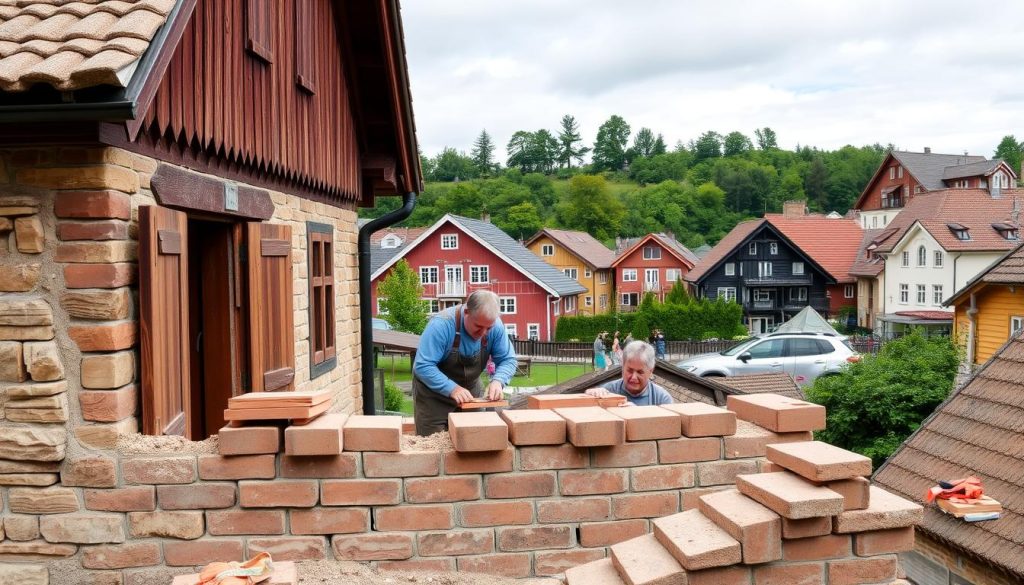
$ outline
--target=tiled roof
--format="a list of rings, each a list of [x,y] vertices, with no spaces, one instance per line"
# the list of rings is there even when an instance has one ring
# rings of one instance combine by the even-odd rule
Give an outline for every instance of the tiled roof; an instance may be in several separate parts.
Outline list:
[[[685,275],[684,279],[690,282],[696,282],[702,278],[719,263],[727,257],[732,251],[738,245],[764,223],[765,219],[756,219],[740,222],[701,259],[694,268]]]
[[[947,167],[944,170],[942,179],[949,180],[967,177],[971,177],[988,174],[994,170],[1004,162],[1000,159],[995,159],[991,160],[985,160],[973,163]]]
[[[0,0],[0,90],[10,92],[23,91],[37,83],[47,84],[61,91],[69,91],[100,85],[126,86],[138,61],[174,6],[176,0],[47,0]]]
[[[769,222],[830,274],[838,282],[849,282],[855,279],[850,274],[850,270],[857,257],[858,250],[863,238],[863,230],[857,221],[848,219],[831,219],[818,214],[795,217],[787,217],[782,214],[766,214],[765,219]]]
[[[971,164],[986,161],[984,156],[959,155],[930,153],[921,153],[901,151],[893,151],[892,155],[928,190],[944,189],[943,179],[947,168]]]
[[[952,312],[933,310],[912,310],[910,311],[898,311],[894,313],[895,315],[914,318],[916,319],[927,320],[949,321],[954,317]]]
[[[950,306],[957,302],[959,298],[972,289],[979,283],[992,284],[1024,284],[1024,242],[999,259],[971,280],[952,296],[945,304]]]
[[[694,266],[701,260],[685,246],[673,237],[663,233],[652,233],[638,238],[629,238],[621,240],[617,243],[617,248],[613,265],[618,263],[621,259],[631,254],[638,245],[649,238],[655,239],[664,247]]]
[[[773,393],[800,400],[805,400],[804,394],[789,374],[779,372],[773,373],[751,374],[716,378],[717,381],[739,391],[744,394]]]
[[[877,252],[890,252],[903,239],[908,229],[918,221],[946,251],[977,251],[1010,250],[1019,242],[1004,239],[992,226],[993,222],[1011,222],[1014,200],[1024,200],[1024,193],[1015,189],[1003,190],[1000,199],[993,198],[986,189],[946,189],[939,191],[921,194],[911,199],[907,206],[890,223],[889,228],[897,228],[901,231],[878,246]],[[948,227],[948,223],[958,223],[969,229],[971,240],[958,240]],[[1020,201],[1019,205],[1024,205],[1024,201]]]
[[[975,475],[981,479],[986,493],[1003,504],[1002,517],[997,520],[969,523],[944,514],[935,506],[925,507],[924,523],[917,528],[932,536],[1024,579],[1024,471],[1024,374],[1024,340],[1019,336],[1010,341],[960,389],[955,391],[887,461],[873,476],[875,482],[905,497],[923,504],[925,491],[940,481]]]
[[[884,240],[898,231],[894,228],[881,228],[864,230],[862,240],[857,253],[857,258],[850,268],[849,273],[855,276],[878,276],[884,269],[884,259],[876,256],[868,259],[868,252],[867,248],[873,244],[877,246]]]
[[[376,271],[400,252],[422,234],[427,228],[423,227],[413,228],[396,228],[393,227],[375,232],[371,235],[371,247],[370,256],[371,274]],[[394,248],[382,248],[380,244],[384,237],[391,234],[397,234],[402,240],[402,244]]]
[[[606,269],[610,268],[615,258],[615,252],[609,249],[589,234],[585,232],[544,228],[526,243],[527,247],[541,235],[546,235],[558,243],[595,269]]]
[[[371,236],[371,243],[379,244],[384,238],[390,235],[395,235],[399,237],[404,245],[413,241],[426,231],[427,227],[390,227],[374,232]]]

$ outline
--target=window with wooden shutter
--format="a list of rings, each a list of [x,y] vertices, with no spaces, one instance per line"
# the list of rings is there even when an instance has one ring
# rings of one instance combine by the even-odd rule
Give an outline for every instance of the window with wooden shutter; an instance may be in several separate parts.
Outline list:
[[[268,63],[272,63],[274,59],[272,46],[273,26],[273,0],[247,0],[246,5],[246,50]]]
[[[333,229],[331,225],[307,222],[308,245],[310,348],[311,379],[321,375],[336,367],[335,318],[333,261],[334,256]]]
[[[291,249],[291,227],[286,225],[261,223],[248,223],[247,228],[247,255],[249,275],[249,316],[251,391],[290,390],[294,388],[294,362],[293,291]]]
[[[316,91],[314,72],[316,68],[316,57],[317,53],[314,47],[315,37],[317,29],[315,25],[317,15],[316,11],[320,4],[319,2],[301,1],[295,3],[295,24],[294,39],[295,45],[296,85],[313,95]]]
[[[139,286],[142,388],[143,406],[143,433],[153,435],[181,435],[192,439],[193,434],[190,398],[188,330],[189,315],[188,310],[187,218],[184,213],[156,206],[140,206],[139,211]]]

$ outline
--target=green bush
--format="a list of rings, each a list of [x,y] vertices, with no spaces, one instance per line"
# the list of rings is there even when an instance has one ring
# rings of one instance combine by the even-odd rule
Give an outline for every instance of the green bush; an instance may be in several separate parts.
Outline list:
[[[404,401],[404,393],[395,385],[387,381],[384,386],[384,410],[392,412],[400,412]]]
[[[840,375],[819,377],[806,392],[807,398],[827,408],[827,428],[817,434],[819,439],[872,458],[875,467],[885,461],[895,450],[948,395],[952,389],[960,361],[959,350],[950,338],[925,338],[918,329],[911,334],[885,343],[876,357],[866,356],[862,361],[849,365]]]
[[[661,329],[668,340],[699,340],[711,337],[727,339],[747,333],[742,324],[742,306],[732,302],[723,302],[704,299],[692,299],[684,304],[665,304],[658,302],[646,302],[642,309],[632,313],[613,313],[591,316],[567,316],[559,319],[556,328],[556,339],[563,342],[572,339],[593,340],[600,331],[631,331],[635,339],[647,340],[653,327]]]

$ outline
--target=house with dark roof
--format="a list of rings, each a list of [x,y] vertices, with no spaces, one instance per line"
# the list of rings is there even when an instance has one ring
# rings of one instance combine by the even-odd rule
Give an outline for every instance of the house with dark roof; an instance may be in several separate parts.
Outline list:
[[[751,332],[762,333],[785,321],[808,305],[826,317],[834,315],[845,306],[856,306],[856,279],[848,273],[856,258],[857,249],[862,239],[862,231],[856,221],[806,213],[804,202],[787,202],[783,214],[767,214],[764,218],[741,222],[714,247],[687,276],[698,297],[734,301],[743,305],[745,322]]]
[[[972,279],[944,302],[944,306],[954,308],[954,338],[965,346],[968,363],[981,364],[987,361],[1007,340],[1024,330],[1024,244],[1018,244],[1016,248],[1007,253]]]
[[[966,522],[944,513],[935,505],[925,506],[923,523],[917,527],[915,551],[901,553],[901,563],[909,579],[915,583],[998,585],[1024,582],[1024,468],[1024,355],[1024,338],[1019,334],[1000,347],[989,361],[965,384],[950,395],[873,475],[873,482],[896,494],[923,504],[926,491],[940,482],[971,476],[981,479],[985,494],[999,501],[1003,509],[1000,519],[979,522]]]
[[[925,148],[924,152],[890,151],[879,166],[854,205],[864,229],[885,228],[917,195],[951,188],[966,189],[983,189],[996,191],[1015,188],[1018,169],[1012,169],[1001,159],[987,159],[982,156],[964,154],[960,155],[932,153],[930,148]]]
[[[379,314],[378,286],[397,262],[404,259],[418,275],[432,314],[463,302],[469,294],[478,289],[491,290],[499,296],[501,319],[510,335],[525,339],[551,340],[554,336],[555,324],[560,316],[577,314],[579,296],[588,291],[585,287],[551,266],[490,222],[447,214],[411,241],[398,248],[372,248],[371,296],[377,300],[372,310],[375,315]]]
[[[576,281],[587,289],[582,298],[582,303],[577,309],[579,314],[599,314],[607,312],[611,309],[614,292],[614,278],[611,266],[615,258],[615,253],[589,234],[585,232],[544,228],[525,243],[528,249],[550,265]]]
[[[634,310],[646,294],[652,293],[661,301],[677,282],[683,280],[700,260],[671,234],[661,233],[651,233],[642,237],[617,241],[617,255],[611,266],[615,269],[615,291],[620,310]]]

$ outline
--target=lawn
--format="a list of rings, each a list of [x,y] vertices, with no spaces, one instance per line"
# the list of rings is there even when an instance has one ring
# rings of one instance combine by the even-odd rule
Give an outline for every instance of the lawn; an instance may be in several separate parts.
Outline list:
[[[529,377],[521,376],[515,376],[509,386],[532,387],[553,385],[579,376],[593,370],[591,364],[569,363],[541,363],[533,362]],[[384,371],[385,382],[407,382],[412,380],[410,361],[408,356],[389,355],[380,357],[377,366]]]

